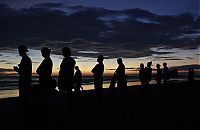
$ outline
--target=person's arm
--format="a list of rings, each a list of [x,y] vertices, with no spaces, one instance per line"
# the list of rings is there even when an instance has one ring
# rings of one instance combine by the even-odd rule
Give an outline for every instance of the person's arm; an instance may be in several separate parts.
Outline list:
[[[97,65],[90,71],[93,73],[97,72],[96,71]]]

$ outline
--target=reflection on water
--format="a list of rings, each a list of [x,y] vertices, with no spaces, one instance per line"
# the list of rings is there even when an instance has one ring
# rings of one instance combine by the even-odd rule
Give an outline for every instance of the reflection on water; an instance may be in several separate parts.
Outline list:
[[[15,90],[0,90],[0,99],[5,98],[13,97],[17,97],[19,94],[18,89],[13,89]]]
[[[19,89],[14,89],[10,90],[0,90],[0,100],[2,98],[17,97],[19,95],[18,90]],[[85,84],[87,85],[82,85],[83,89],[86,90],[93,90],[94,89],[94,85],[92,84]],[[140,85],[140,82],[138,81],[134,81],[136,82],[128,82],[128,86],[139,85]],[[110,84],[109,82],[105,82],[103,85],[103,88],[108,88]]]

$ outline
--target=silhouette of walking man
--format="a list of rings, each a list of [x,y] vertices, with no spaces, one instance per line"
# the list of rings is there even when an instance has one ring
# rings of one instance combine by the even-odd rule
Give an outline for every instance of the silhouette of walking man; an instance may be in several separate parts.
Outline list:
[[[146,84],[145,83],[145,73],[144,64],[142,62],[140,65],[139,76],[141,84],[142,85]]]
[[[167,84],[167,82],[169,79],[169,70],[167,66],[167,63],[165,61],[163,64],[164,69],[163,67],[163,83],[166,84]]]
[[[149,86],[149,82],[151,81],[152,75],[152,67],[151,69],[152,62],[148,62],[147,65],[147,67],[145,67],[145,82],[146,86]]]
[[[97,59],[98,64],[93,68],[91,72],[93,73],[94,81],[94,86],[96,95],[98,99],[99,103],[102,103],[103,93],[103,80],[104,66],[103,62],[104,58],[102,55],[99,55]]]
[[[118,67],[115,72],[117,80],[117,87],[119,88],[121,96],[124,97],[125,97],[126,93],[126,84],[127,86],[126,82],[125,69],[125,65],[123,63],[122,59],[120,58],[117,59]]]
[[[161,86],[159,85],[161,85],[162,77],[162,69],[160,68],[160,64],[158,64],[156,65],[157,69],[156,77],[157,85]]]
[[[61,64],[60,63],[60,68],[58,82],[59,87],[58,85],[59,91],[60,91],[64,94],[66,94],[69,99],[70,100],[72,96],[72,91],[74,83],[74,68],[76,63],[74,59],[71,56],[71,52],[70,48],[66,47],[65,46],[62,50],[62,53],[64,57]]]
[[[75,65],[75,69],[76,71],[74,76],[75,82],[75,91],[77,96],[81,95],[80,94],[80,89],[84,90],[83,89],[82,85],[81,87],[82,83],[82,73],[77,65],[76,67]]]
[[[20,62],[21,63],[17,65],[19,66],[14,66],[13,68],[17,73],[18,71],[19,77],[19,97],[23,104],[24,102],[25,104],[26,99],[28,94],[27,94],[31,86],[31,82],[32,68],[32,62],[31,60],[27,55],[28,50],[26,46],[22,45],[21,44],[18,48],[18,52],[19,54],[22,58]]]
[[[47,92],[49,89],[48,87],[50,86],[50,82],[52,77],[51,78],[53,63],[50,57],[50,49],[45,47],[41,49],[42,56],[45,58],[37,69],[36,71],[38,75],[39,73],[39,81],[42,92],[43,91]]]

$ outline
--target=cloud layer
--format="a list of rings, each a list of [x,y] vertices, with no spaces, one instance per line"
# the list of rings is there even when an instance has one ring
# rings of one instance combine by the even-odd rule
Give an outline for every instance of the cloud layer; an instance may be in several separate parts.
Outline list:
[[[0,47],[11,47],[15,48],[20,44],[25,44],[30,47],[50,46],[50,47],[54,48],[54,53],[59,54],[59,51],[62,47],[67,46],[71,47],[74,52],[77,56],[95,56],[99,53],[81,53],[81,51],[89,52],[90,51],[98,52],[112,58],[113,57],[134,57],[149,56],[152,54],[159,54],[161,55],[171,53],[169,52],[162,52],[150,51],[149,48],[156,46],[163,46],[181,48],[194,48],[199,47],[200,37],[195,36],[200,34],[200,18],[187,13],[173,16],[168,15],[164,16],[157,15],[145,10],[139,9],[111,10],[100,8],[77,6],[70,6],[60,9],[64,5],[60,3],[44,3],[42,4],[38,4],[28,8],[17,10],[10,7],[4,4],[0,4],[0,35]]]

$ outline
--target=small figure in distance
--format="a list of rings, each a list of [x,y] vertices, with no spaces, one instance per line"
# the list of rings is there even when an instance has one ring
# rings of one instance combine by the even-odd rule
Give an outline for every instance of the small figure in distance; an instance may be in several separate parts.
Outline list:
[[[193,68],[189,68],[188,75],[188,82],[192,83],[194,80],[194,69]]]
[[[98,102],[101,103],[102,103],[103,97],[103,80],[104,66],[103,62],[104,58],[103,55],[99,55],[97,59],[98,64],[96,65],[95,66],[92,70],[91,72],[93,73],[94,83],[95,93],[98,99]]]
[[[142,86],[144,86],[145,82],[145,73],[144,64],[142,62],[140,65],[139,75],[140,81]]]
[[[71,56],[71,52],[70,48],[66,47],[65,46],[62,50],[62,53],[64,57],[61,64],[60,63],[60,68],[58,80],[58,86],[59,84],[58,88],[61,93],[62,91],[62,94],[67,96],[69,100],[70,101],[72,97],[72,90],[74,87],[74,68],[76,63],[74,59]]]
[[[83,89],[82,85],[81,87],[82,83],[82,73],[77,65],[76,67],[75,65],[75,69],[76,71],[74,76],[75,82],[75,92],[77,96],[80,96],[80,89],[84,90]]]
[[[50,85],[50,80],[53,78],[51,77],[52,71],[53,63],[50,57],[50,52],[51,50],[49,48],[45,47],[41,49],[42,57],[43,55],[44,59],[40,65],[37,69],[36,71],[38,75],[39,73],[39,81],[40,87],[43,92],[46,92],[50,89],[48,88]]]
[[[152,62],[148,62],[147,65],[147,67],[145,67],[145,85],[148,86],[149,86],[149,82],[151,81],[152,75],[152,67],[151,69]]]
[[[169,70],[167,66],[167,63],[165,61],[163,64],[164,69],[163,67],[163,83],[166,84],[167,84],[167,80],[168,81],[170,77],[169,76]]]
[[[160,64],[158,64],[156,65],[157,71],[155,80],[157,81],[157,85],[160,86],[161,85],[162,77],[162,69],[160,68]]]
[[[18,66],[14,66],[13,68],[17,73],[18,71],[19,77],[19,98],[21,102],[21,103],[25,103],[28,95],[29,90],[31,86],[31,82],[32,68],[32,62],[30,58],[29,58],[27,54],[28,50],[26,46],[22,45],[21,44],[18,48],[18,52],[19,54],[22,58],[19,65]]]

